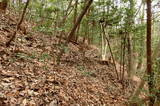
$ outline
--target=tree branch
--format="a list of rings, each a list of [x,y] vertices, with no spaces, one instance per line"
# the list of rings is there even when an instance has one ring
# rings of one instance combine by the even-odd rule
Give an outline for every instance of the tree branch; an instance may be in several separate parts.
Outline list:
[[[29,4],[30,0],[27,0],[26,4],[24,8],[20,19],[18,23],[17,24],[16,29],[9,40],[8,41],[7,43],[6,41],[6,46],[9,47],[11,43],[15,38],[18,30],[20,29],[20,25],[22,24],[26,11]]]

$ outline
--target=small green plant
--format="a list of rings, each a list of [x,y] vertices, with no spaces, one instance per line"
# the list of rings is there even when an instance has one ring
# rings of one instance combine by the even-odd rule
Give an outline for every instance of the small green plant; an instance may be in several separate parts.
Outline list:
[[[43,62],[52,58],[51,57],[48,53],[44,53],[40,56],[39,61]]]
[[[87,76],[92,76],[93,74],[94,73],[86,70],[85,71],[85,66],[77,66],[77,68],[81,73],[82,75]]]
[[[43,68],[44,70],[48,70],[49,69],[47,65],[44,65]]]
[[[52,35],[53,29],[53,28],[43,25],[44,26],[37,26],[33,28],[35,31],[39,31],[49,35]]]
[[[85,71],[81,73],[83,74],[81,75],[88,76],[92,76],[93,72]]]
[[[29,58],[34,59],[36,58],[36,54],[34,53],[30,56],[29,57]]]
[[[35,53],[34,53],[30,55],[28,55],[24,53],[17,53],[16,52],[15,57],[17,57],[13,59],[10,61],[15,61],[15,59],[17,58],[18,59],[25,59],[23,60],[35,59],[36,57]]]
[[[57,48],[64,50],[64,53],[68,53],[69,51],[68,45],[67,47],[65,44],[60,44],[56,46],[59,47]]]
[[[13,63],[17,60],[15,58],[9,58],[9,62]]]
[[[84,71],[85,69],[85,67],[83,66],[77,66],[77,69],[80,71]]]
[[[16,53],[15,56],[16,57],[19,59],[27,59],[28,57],[26,54],[22,53]]]

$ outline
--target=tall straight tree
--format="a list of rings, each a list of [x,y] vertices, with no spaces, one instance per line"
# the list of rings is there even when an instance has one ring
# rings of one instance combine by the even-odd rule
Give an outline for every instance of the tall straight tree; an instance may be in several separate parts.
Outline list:
[[[128,77],[131,78],[133,73],[134,73],[134,71],[133,66],[134,68],[133,63],[133,49],[132,45],[133,47],[132,42],[132,32],[134,21],[134,0],[129,0],[129,4],[130,2],[129,6],[129,10],[127,14],[128,15],[127,18],[128,18],[127,22],[128,20],[127,25],[128,23],[127,30],[127,38],[128,46],[127,44],[128,54],[128,71],[127,69],[128,73]]]
[[[148,86],[150,95],[154,94],[153,93],[154,85],[153,79],[154,81],[153,77],[154,79],[154,74],[152,68],[152,58],[151,43],[151,33],[152,29],[151,26],[152,22],[150,21],[152,21],[151,17],[152,19],[151,6],[151,0],[147,0],[147,40],[146,44],[147,52],[147,67],[148,81]],[[150,99],[149,106],[153,106],[154,104],[154,97],[150,96]]]
[[[73,20],[73,24],[77,23],[76,22],[77,16],[78,2],[80,1],[76,0],[75,1],[74,9],[74,13],[73,18],[74,16]],[[74,37],[75,37],[76,42],[77,42],[78,36],[79,35],[75,33]],[[78,32],[78,30],[80,26],[80,23],[77,28],[76,32]]]

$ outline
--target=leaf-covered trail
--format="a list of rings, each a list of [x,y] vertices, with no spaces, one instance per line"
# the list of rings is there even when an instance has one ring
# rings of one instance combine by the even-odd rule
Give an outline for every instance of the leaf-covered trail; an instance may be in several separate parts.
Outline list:
[[[23,30],[20,30],[17,35],[16,39],[9,48],[5,48],[4,44],[7,40],[9,36],[8,35],[14,30],[15,26],[15,22],[5,15],[0,18],[0,45],[0,106],[16,106],[14,105],[31,106],[68,106],[72,105],[83,106],[91,105],[92,104],[96,106],[100,105],[117,106],[124,106],[130,94],[134,87],[128,87],[127,80],[123,87],[116,79],[113,66],[110,62],[107,66],[107,64],[101,64],[96,57],[98,50],[92,47],[85,51],[86,56],[84,58],[80,51],[79,45],[75,45],[70,43],[65,53],[62,57],[60,65],[56,65],[56,58],[59,52],[60,52],[61,46],[58,46],[58,40],[55,36],[51,36],[45,35],[39,32],[35,32],[30,29],[32,29],[30,23],[24,23],[29,26],[27,34],[23,34]]]

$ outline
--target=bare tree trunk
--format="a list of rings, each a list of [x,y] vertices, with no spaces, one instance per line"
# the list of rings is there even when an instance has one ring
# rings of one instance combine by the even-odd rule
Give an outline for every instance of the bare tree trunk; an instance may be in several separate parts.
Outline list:
[[[75,40],[75,42],[78,42],[79,35],[80,25],[80,23],[77,28]]]
[[[75,1],[74,11],[74,15],[73,24],[77,23],[76,22],[77,16],[77,10],[78,4],[78,0]],[[76,37],[74,39],[77,43],[77,36],[78,36],[75,32],[74,34],[76,34],[72,36]],[[77,27],[76,32],[78,29]],[[78,25],[78,27],[79,27],[79,26]]]
[[[25,7],[24,7],[22,15],[16,27],[16,29],[9,40],[6,42],[6,46],[9,47],[11,42],[15,39],[17,31],[20,29],[20,25],[22,24],[26,11],[29,4],[30,0],[27,0]]]
[[[128,36],[127,39],[128,43],[127,47],[128,51],[128,71],[127,69],[128,73],[128,78],[131,79],[133,71],[134,71],[133,68],[133,54],[132,39],[132,35],[131,37],[132,33],[130,30],[131,29],[128,29],[128,34],[127,32]],[[129,28],[133,29],[131,28],[133,28],[132,25],[133,23],[134,25],[134,11],[133,13],[134,7],[134,0],[129,0],[130,4],[130,11],[132,12],[128,13],[129,22],[128,25],[129,23]]]
[[[133,50],[132,45],[133,47],[132,42],[131,33],[129,33],[127,39],[128,43],[127,47],[128,51],[128,77],[130,80],[133,74],[133,70],[134,72],[133,67]]]
[[[8,5],[9,0],[2,0],[2,2],[0,2],[0,11],[1,13],[5,13]]]
[[[83,17],[86,13],[93,1],[94,0],[88,0],[88,2],[87,2],[85,7],[84,8],[82,12],[77,19],[76,22],[68,35],[68,37],[67,42],[71,41],[71,40],[73,37],[75,32]]]
[[[66,41],[63,45],[66,46],[67,46],[67,45],[71,40],[73,37],[76,30],[82,19],[86,13],[93,1],[94,0],[90,0],[86,3],[88,4],[84,7],[84,9],[79,16],[76,21],[76,22],[71,30],[68,35],[68,39]],[[65,51],[66,50],[62,49],[57,57],[57,64],[60,64],[60,60]]]
[[[138,97],[142,89],[145,84],[145,79],[147,71],[147,67],[145,70],[144,68],[145,72],[142,78],[140,83],[133,94],[130,98],[130,99],[131,104],[133,100],[134,102],[134,99]],[[154,50],[152,57],[152,60],[156,60],[157,57],[160,56],[160,39],[158,43],[158,44]],[[144,69],[140,70],[143,71],[143,70]]]
[[[101,24],[104,37],[106,37],[103,39],[105,39],[108,45],[110,51],[111,57],[113,61],[116,75],[117,76],[117,80],[119,80],[118,70],[117,72],[117,70],[115,61],[112,50],[111,51],[111,47],[108,37],[106,35],[105,31],[104,26],[105,25]]]
[[[143,54],[143,49],[141,49],[139,55],[140,59],[139,57],[137,68],[139,70],[143,69],[142,68],[143,60],[142,61],[143,57],[144,53]],[[145,8],[145,1],[142,1],[142,15],[140,16],[142,16],[140,24],[144,24],[144,20]],[[142,39],[140,43],[140,44],[142,48],[145,42],[144,41],[143,35],[142,38],[140,39]]]
[[[71,5],[73,0],[70,0],[69,4],[68,5],[67,10],[65,12],[64,16],[62,20],[59,24],[59,27],[61,27],[65,22],[69,14],[69,9],[70,11]]]
[[[74,18],[73,23],[75,24],[76,23],[77,15],[77,10],[78,4],[78,0],[75,1],[74,14]]]
[[[73,0],[70,0],[69,4],[68,5],[67,9],[64,14],[62,21],[59,23],[58,28],[62,27],[62,25],[63,27],[69,14],[69,9],[70,11],[71,5]],[[64,30],[60,31],[60,33],[59,44],[60,44],[62,39]]]
[[[152,69],[152,57],[151,42],[151,34],[152,28],[151,27],[152,25],[151,20],[152,22],[151,16],[152,18],[151,9],[151,0],[147,0],[147,40],[146,44],[147,48],[147,67],[148,81],[148,86],[150,95],[152,95],[153,94],[154,84],[153,79],[154,81],[154,73]],[[154,105],[154,101],[155,101],[154,97],[149,96],[151,97],[150,98],[149,106],[153,106]]]
[[[151,0],[147,0],[147,40],[146,44],[147,48],[147,67],[145,71],[148,75],[148,86],[150,95],[154,94],[153,89],[154,89],[154,85],[153,81],[154,75],[152,69],[152,59],[154,60],[156,59],[159,54],[160,56],[160,50],[159,45],[160,47],[160,40],[157,46],[154,51],[153,55],[152,56],[151,47],[151,16],[152,18],[151,11]],[[134,98],[139,96],[140,92],[143,87],[145,83],[145,81],[143,78],[139,85],[135,92],[133,94],[131,98],[131,101],[135,99]],[[155,101],[155,98],[151,96],[149,97],[150,103],[149,101],[149,106],[153,106]],[[145,75],[145,73],[143,77],[144,79]]]
[[[123,81],[125,72],[125,60],[126,52],[125,54],[126,46],[126,36],[127,38],[126,32],[123,38],[123,44],[124,42],[122,49],[122,72],[120,76],[121,76],[120,80],[121,78],[121,81]]]

